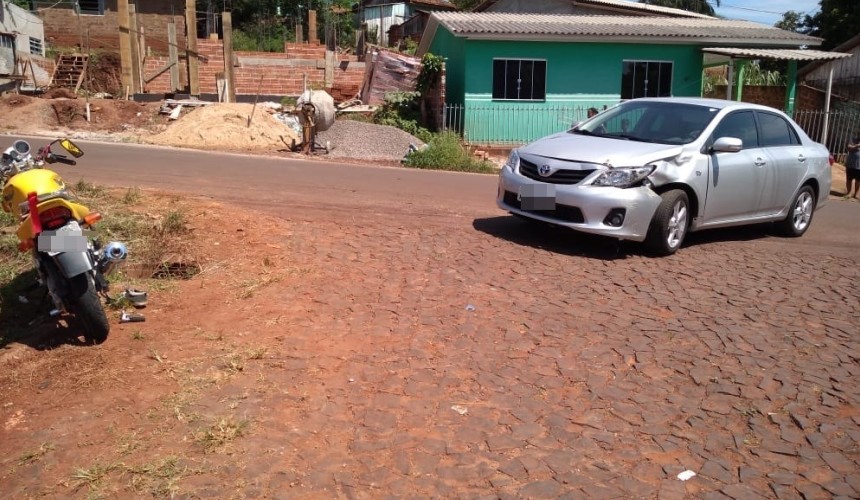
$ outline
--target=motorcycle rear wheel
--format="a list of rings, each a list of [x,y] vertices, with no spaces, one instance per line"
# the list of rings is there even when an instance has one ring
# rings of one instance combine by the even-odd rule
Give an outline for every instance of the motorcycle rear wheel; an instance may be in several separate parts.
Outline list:
[[[67,300],[68,309],[83,326],[85,337],[95,344],[101,344],[107,339],[110,328],[108,320],[94,285],[88,274],[84,273],[68,279],[69,289]]]

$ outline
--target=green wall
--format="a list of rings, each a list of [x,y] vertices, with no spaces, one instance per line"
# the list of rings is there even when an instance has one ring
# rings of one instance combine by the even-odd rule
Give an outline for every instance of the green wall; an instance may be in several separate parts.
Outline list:
[[[622,62],[626,60],[671,61],[673,65],[672,87],[674,96],[701,96],[703,55],[699,46],[687,45],[557,42],[542,42],[471,40],[455,37],[440,25],[430,51],[447,58],[447,101],[464,105],[462,124],[466,140],[473,143],[525,142],[568,128],[572,122],[583,120],[586,108],[610,106],[620,102]],[[494,58],[543,59],[547,61],[547,86],[545,101],[493,101],[492,96],[492,71]]]

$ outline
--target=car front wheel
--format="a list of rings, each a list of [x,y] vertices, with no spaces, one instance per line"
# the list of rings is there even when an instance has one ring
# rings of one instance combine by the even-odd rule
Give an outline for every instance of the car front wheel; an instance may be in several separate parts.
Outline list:
[[[689,202],[687,194],[683,190],[678,189],[665,192],[661,195],[662,201],[658,207],[651,222],[645,243],[647,248],[656,255],[664,256],[673,254],[679,249],[683,242],[689,226]]]
[[[790,237],[798,237],[804,234],[810,225],[812,220],[816,200],[813,189],[808,185],[802,187],[796,196],[792,203],[791,208],[785,219],[778,223],[778,227],[781,233]]]

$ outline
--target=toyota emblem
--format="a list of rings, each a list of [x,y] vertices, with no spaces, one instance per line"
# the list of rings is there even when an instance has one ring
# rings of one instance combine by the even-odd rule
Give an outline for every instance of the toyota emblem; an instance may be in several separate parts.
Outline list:
[[[547,177],[551,175],[552,171],[551,167],[548,165],[541,165],[538,169],[538,173],[543,177]]]

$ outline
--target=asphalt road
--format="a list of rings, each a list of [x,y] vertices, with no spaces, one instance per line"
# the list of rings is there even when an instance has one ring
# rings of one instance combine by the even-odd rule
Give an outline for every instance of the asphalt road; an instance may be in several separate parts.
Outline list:
[[[502,215],[495,205],[496,177],[490,175],[418,170],[327,161],[297,159],[293,157],[270,157],[76,140],[86,154],[75,167],[58,165],[54,168],[71,184],[82,178],[88,181],[111,186],[137,186],[207,196],[226,201],[268,209],[289,210],[291,214],[312,213],[321,210],[351,212],[359,210],[391,214],[407,212],[424,216],[457,214],[464,217]],[[802,248],[855,255],[860,246],[860,203],[833,198],[825,208],[816,213],[813,225],[803,238],[787,239],[770,236],[767,231],[759,231],[751,236],[745,233],[739,237],[762,242],[796,245]],[[738,238],[737,228],[692,235],[700,239]],[[40,137],[25,137],[35,149],[47,140]],[[844,186],[833,186],[839,191]]]

